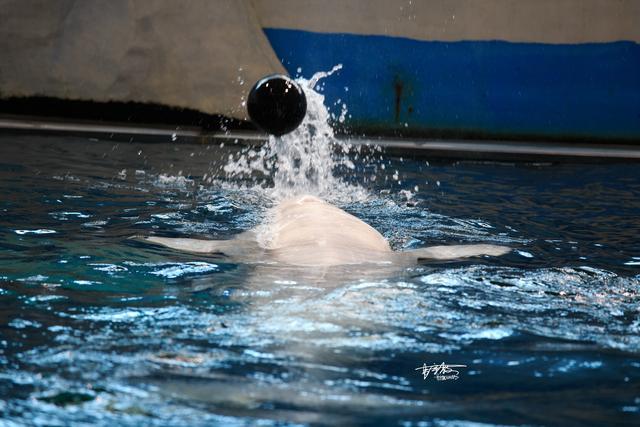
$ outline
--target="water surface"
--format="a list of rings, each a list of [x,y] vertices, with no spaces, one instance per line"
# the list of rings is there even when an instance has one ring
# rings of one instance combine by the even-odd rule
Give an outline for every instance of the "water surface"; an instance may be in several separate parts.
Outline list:
[[[0,425],[252,425],[256,424],[389,425],[637,425],[640,420],[640,174],[636,165],[597,165],[474,163],[431,163],[377,154],[377,164],[353,154],[353,169],[343,168],[338,177],[360,191],[337,196],[335,202],[381,231],[396,249],[451,243],[498,243],[515,248],[509,256],[427,264],[382,274],[356,267],[339,269],[324,275],[276,266],[239,264],[229,259],[180,253],[126,239],[133,235],[149,235],[229,238],[260,223],[272,199],[241,176],[222,179],[222,168],[238,146],[120,143],[75,138],[2,135],[0,147]],[[458,380],[424,379],[416,367],[438,363],[465,364]]]

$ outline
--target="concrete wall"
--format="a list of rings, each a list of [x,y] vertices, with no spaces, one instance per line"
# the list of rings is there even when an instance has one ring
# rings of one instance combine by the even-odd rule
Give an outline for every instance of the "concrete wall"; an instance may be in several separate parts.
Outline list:
[[[240,103],[254,81],[266,74],[284,71],[274,54],[256,19],[252,4],[243,0],[180,0],[0,0],[0,96],[46,96],[81,100],[150,102],[176,107],[186,107],[209,113],[223,114],[235,118],[245,118],[245,109]]]
[[[252,0],[262,27],[292,29],[327,33],[370,34],[406,37],[426,41],[499,40],[515,42],[564,43],[609,42],[622,40],[640,42],[640,1],[636,0],[399,0]]]
[[[543,103],[536,107],[525,95],[547,90],[561,98],[545,97],[546,102],[569,111],[587,111],[601,122],[602,136],[617,130],[638,137],[635,95],[640,89],[637,79],[637,45],[640,41],[640,0],[191,0],[0,0],[0,98],[19,96],[44,96],[78,100],[147,102],[246,119],[242,101],[254,81],[269,73],[286,72],[278,58],[288,58],[287,66],[294,73],[300,64],[306,73],[327,69],[340,62],[346,67],[330,80],[336,88],[353,87],[348,104],[355,120],[362,109],[362,120],[384,128],[414,126],[397,99],[398,76],[411,76],[402,96],[414,94],[413,118],[423,111],[441,111],[448,118],[461,116],[459,99],[446,95],[451,87],[460,91],[461,101],[472,100],[467,113],[475,118],[484,112],[496,117],[498,111],[517,111],[513,103],[489,105],[483,94],[520,94],[521,102],[531,107],[523,108],[517,122],[527,126],[531,116],[546,124],[552,119],[566,123],[570,121]],[[485,61],[485,42],[496,40],[522,44],[522,51],[510,52],[512,46],[498,45],[499,64]],[[437,56],[438,43],[468,40],[479,45],[467,52],[464,44],[452,46],[463,50]],[[584,125],[599,121],[575,115],[575,126],[565,132],[593,135]],[[523,71],[531,70],[531,63],[539,67],[526,81],[513,70],[522,56],[534,61],[522,64]],[[477,81],[484,71],[488,75],[497,68],[504,71],[502,80],[493,79],[495,87]],[[460,123],[445,124],[447,128],[479,128],[472,122],[461,119]],[[476,61],[477,68],[452,64],[446,69],[446,61]],[[414,123],[428,129],[445,125],[425,119]],[[430,100],[419,97],[438,93],[429,84],[442,92],[442,98]],[[436,80],[433,72],[445,73],[454,81]],[[572,83],[576,69],[581,72],[583,85]],[[602,111],[610,111],[611,120],[601,120]],[[371,113],[372,105],[380,105],[385,111]],[[579,101],[587,93],[593,105]],[[459,77],[460,72],[476,69],[480,71]],[[632,41],[632,46],[613,43],[621,40]],[[546,46],[538,57],[538,42]],[[463,88],[459,81],[478,85]],[[345,100],[345,94],[335,93],[335,98]],[[458,109],[447,112],[447,102]],[[611,43],[602,48],[591,43]],[[493,127],[505,128],[496,119]],[[272,35],[266,39],[263,27]],[[621,126],[619,118],[629,116]],[[331,87],[326,90],[330,102]]]
[[[273,48],[290,73],[310,77],[314,72],[342,64],[343,68],[325,81],[323,92],[327,106],[346,105],[349,110],[343,125],[350,132],[422,137],[588,141],[640,141],[640,0],[338,0],[253,0],[256,12]]]

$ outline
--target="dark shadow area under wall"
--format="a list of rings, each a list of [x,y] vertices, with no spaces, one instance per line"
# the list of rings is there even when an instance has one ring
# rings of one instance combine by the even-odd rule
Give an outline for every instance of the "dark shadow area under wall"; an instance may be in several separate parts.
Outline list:
[[[186,108],[177,108],[151,103],[127,102],[101,102],[78,100],[65,100],[49,97],[11,97],[9,98],[0,98],[0,115],[39,117],[61,121],[76,122],[92,122],[138,124],[184,127],[198,127],[204,131],[251,130],[257,129],[249,122],[230,118],[220,115],[213,115]]]

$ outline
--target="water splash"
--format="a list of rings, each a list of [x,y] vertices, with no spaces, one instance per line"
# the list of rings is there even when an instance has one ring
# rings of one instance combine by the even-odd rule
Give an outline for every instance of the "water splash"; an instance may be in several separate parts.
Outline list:
[[[340,64],[335,66],[329,71],[316,73],[308,80],[302,78],[296,79],[304,90],[307,100],[307,113],[301,125],[294,131],[281,137],[270,136],[268,141],[259,148],[248,147],[240,151],[238,155],[230,157],[223,169],[226,174],[226,179],[249,180],[253,189],[264,190],[273,202],[302,194],[312,194],[334,202],[349,202],[368,199],[368,193],[362,186],[344,181],[335,174],[338,170],[352,170],[356,168],[349,155],[361,149],[336,138],[330,124],[331,116],[324,102],[325,96],[315,90],[317,83],[343,68]]]

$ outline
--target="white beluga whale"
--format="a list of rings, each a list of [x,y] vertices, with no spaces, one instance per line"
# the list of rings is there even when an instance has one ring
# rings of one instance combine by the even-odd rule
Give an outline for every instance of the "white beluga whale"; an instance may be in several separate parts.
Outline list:
[[[206,240],[186,238],[169,238],[153,236],[141,237],[144,241],[191,253],[224,255],[242,262],[269,262],[284,266],[323,267],[369,264],[413,265],[423,260],[451,260],[479,256],[499,256],[510,252],[510,247],[487,244],[454,245],[436,246],[404,251],[393,251],[387,240],[375,229],[356,217],[333,205],[311,195],[302,195],[285,200],[272,208],[265,223],[230,240]]]

